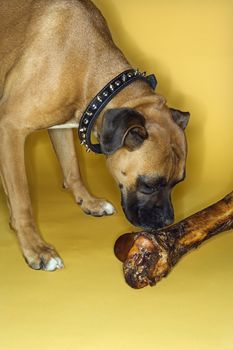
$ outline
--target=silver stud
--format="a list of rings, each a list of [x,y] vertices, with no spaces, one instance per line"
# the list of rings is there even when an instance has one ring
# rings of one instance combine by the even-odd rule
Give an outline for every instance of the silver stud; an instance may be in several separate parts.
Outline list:
[[[142,74],[141,72],[142,76],[146,77],[144,76],[146,76],[146,72],[142,72]]]
[[[103,94],[104,97],[107,97],[108,96],[108,92],[106,91],[104,91]]]
[[[84,138],[85,140],[86,135],[84,132],[82,135],[83,140]]]
[[[133,74],[129,73],[126,75],[130,78],[133,76],[131,75]]]
[[[120,81],[116,81],[115,84],[116,86],[120,86],[121,82],[120,84]]]
[[[88,145],[86,144],[85,143],[86,151],[89,152],[90,152],[90,149]]]
[[[89,153],[91,151],[90,148],[87,148],[86,151],[87,152]]]
[[[109,86],[111,91],[114,91],[114,87],[111,83],[110,86]]]
[[[123,74],[122,79],[123,82],[127,81],[126,80],[126,76],[127,75]]]
[[[86,143],[86,141],[84,139],[81,143],[81,145],[85,145]]]
[[[93,104],[92,107],[93,110],[96,110],[97,109],[97,105],[95,104]]]
[[[100,102],[102,102],[102,98],[99,96],[97,96],[97,100]]]
[[[85,113],[89,116],[92,116],[94,114],[91,112],[87,112]]]
[[[80,129],[80,132],[85,132],[86,130],[86,128],[84,127]]]
[[[89,123],[89,121],[86,117],[84,120],[84,124],[88,125],[87,124]]]
[[[141,73],[139,71],[137,68],[134,73],[135,77],[136,76]]]

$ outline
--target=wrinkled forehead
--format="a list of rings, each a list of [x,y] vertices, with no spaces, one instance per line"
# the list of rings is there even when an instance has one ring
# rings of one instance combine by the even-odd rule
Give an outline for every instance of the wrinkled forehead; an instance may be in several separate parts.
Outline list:
[[[126,187],[131,187],[135,185],[138,177],[143,176],[156,180],[156,179],[163,178],[168,182],[174,179],[174,180],[179,181],[183,176],[185,164],[185,152],[179,147],[174,147],[169,144],[166,146],[156,145],[149,141],[147,141],[137,150],[132,152],[122,149],[117,152],[109,159],[112,172],[119,182],[123,183]]]

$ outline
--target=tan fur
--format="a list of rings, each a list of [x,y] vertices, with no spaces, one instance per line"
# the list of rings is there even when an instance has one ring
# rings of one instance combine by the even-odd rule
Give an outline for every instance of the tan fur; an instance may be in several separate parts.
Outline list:
[[[105,21],[97,8],[88,0],[0,0],[0,168],[2,181],[9,205],[11,226],[15,229],[24,255],[30,266],[36,269],[46,267],[52,257],[58,257],[56,251],[41,238],[34,222],[24,164],[24,146],[26,138],[31,132],[74,120],[78,123],[81,114],[92,97],[113,77],[131,66],[113,42]],[[135,108],[145,116],[149,137],[139,149],[134,152],[128,152],[123,147],[107,160],[114,177],[126,187],[132,187],[138,174],[151,173],[158,169],[158,173],[169,178],[182,176],[185,159],[185,142],[182,132],[174,123],[162,97],[154,94],[145,82],[136,82],[128,87],[109,103],[108,108],[126,106]],[[83,210],[95,215],[104,214],[103,208],[104,200],[95,198],[87,192],[81,180],[75,154],[71,130],[49,130],[50,136],[63,170],[65,187],[71,190],[77,202],[81,203]],[[173,146],[175,152],[166,151],[167,141]],[[101,127],[102,115],[96,124],[97,132]]]
[[[186,155],[186,146],[182,131],[177,127],[171,119],[169,111],[165,107],[161,110],[157,110],[155,105],[148,105],[142,108],[138,108],[138,110],[147,116],[146,128],[150,137],[144,142],[140,148],[132,152],[128,152],[126,149],[122,148],[115,152],[112,156],[108,157],[107,163],[113,175],[119,183],[123,184],[127,188],[125,189],[132,188],[135,184],[135,180],[138,175],[155,175],[155,171],[158,175],[166,178],[168,182],[172,179],[178,181],[183,177]],[[170,144],[173,150],[171,153]]]

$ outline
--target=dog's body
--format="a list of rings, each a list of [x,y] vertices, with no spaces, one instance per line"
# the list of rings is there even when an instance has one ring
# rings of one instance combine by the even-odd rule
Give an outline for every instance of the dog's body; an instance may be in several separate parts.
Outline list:
[[[73,122],[77,124],[85,108],[93,96],[112,78],[131,66],[113,42],[105,21],[98,9],[88,0],[0,0],[0,172],[10,211],[10,223],[17,234],[23,254],[31,267],[35,269],[54,270],[64,265],[55,250],[42,239],[38,232],[33,218],[24,163],[24,146],[27,136],[34,131],[41,129],[48,129],[56,125]],[[173,185],[184,177],[186,146],[183,130],[187,123],[188,114],[169,109],[162,97],[154,93],[145,82],[137,81],[126,88],[110,102],[97,121],[95,128],[103,149],[111,149],[110,153],[106,152],[108,164],[122,191],[123,209],[131,222],[145,227],[160,226],[171,223],[173,219],[173,212],[170,200],[170,192]],[[50,129],[49,133],[64,174],[64,186],[71,190],[77,203],[80,203],[85,212],[97,216],[113,214],[114,209],[111,204],[88,193],[81,181],[73,143],[72,129],[55,130]],[[121,140],[115,140],[120,146],[114,149],[112,144],[108,144],[106,132],[110,132],[113,125],[122,132]],[[122,126],[120,116],[130,111],[135,129]],[[143,118],[144,127],[139,127],[138,120]],[[155,204],[156,214],[150,214]]]

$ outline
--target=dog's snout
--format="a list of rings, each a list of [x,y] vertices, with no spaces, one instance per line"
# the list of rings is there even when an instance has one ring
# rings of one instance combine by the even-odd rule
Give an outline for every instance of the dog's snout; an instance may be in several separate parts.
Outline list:
[[[158,229],[167,226],[171,225],[174,221],[174,212],[170,197],[171,196],[167,196],[163,199],[156,200],[152,197],[148,200],[139,200],[136,192],[129,192],[125,195],[122,194],[122,206],[125,214],[127,218],[133,225],[141,227],[145,229]]]
[[[163,218],[164,218],[163,222],[164,220],[164,226],[166,226],[171,225],[174,221],[174,210],[172,204],[170,200],[168,200],[164,205]]]
[[[164,221],[164,226],[168,226],[172,224],[174,221],[174,217],[172,218],[166,218]]]

